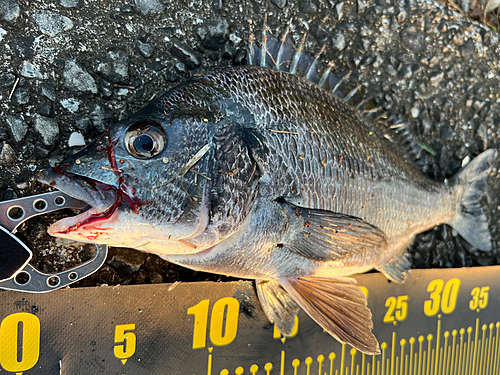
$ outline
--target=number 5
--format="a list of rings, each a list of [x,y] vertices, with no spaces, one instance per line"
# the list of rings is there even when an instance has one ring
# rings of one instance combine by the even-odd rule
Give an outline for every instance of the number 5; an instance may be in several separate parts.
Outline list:
[[[123,345],[114,345],[114,354],[117,358],[122,360],[123,363],[135,353],[136,343],[136,335],[132,332],[125,332],[128,331],[135,330],[135,324],[127,324],[123,325],[117,325],[115,329],[115,343],[123,343]]]
[[[407,316],[408,310],[408,295],[402,295],[404,296],[399,296],[397,299],[395,315],[396,320],[401,321],[405,320]]]
[[[487,307],[488,303],[489,291],[490,287],[488,286],[486,286],[481,288],[479,298],[479,308],[484,309]]]

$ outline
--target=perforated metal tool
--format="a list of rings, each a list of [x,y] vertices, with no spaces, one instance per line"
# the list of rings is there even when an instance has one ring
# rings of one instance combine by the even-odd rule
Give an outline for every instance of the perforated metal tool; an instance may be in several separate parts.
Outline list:
[[[61,272],[50,274],[42,273],[29,264],[32,254],[31,250],[13,234],[19,225],[32,217],[66,208],[84,209],[89,206],[85,203],[60,192],[56,191],[48,193],[1,202],[0,203],[0,289],[5,289],[36,293],[45,293],[66,286],[88,276],[98,270],[104,262],[108,251],[107,246],[94,244],[96,248],[96,253],[93,259],[74,268]]]

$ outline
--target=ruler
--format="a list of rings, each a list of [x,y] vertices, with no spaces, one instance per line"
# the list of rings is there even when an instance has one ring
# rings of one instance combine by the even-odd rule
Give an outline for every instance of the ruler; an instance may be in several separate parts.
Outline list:
[[[333,339],[303,312],[298,315],[294,332],[284,339],[267,320],[259,305],[252,282],[244,281],[221,283],[207,282],[65,289],[41,295],[7,291],[0,292],[0,374],[131,374],[213,375],[246,374],[363,375],[500,374],[500,266],[476,268],[425,270],[413,270],[404,284],[389,283],[381,274],[373,273],[356,277],[368,297],[368,304],[373,313],[374,333],[380,342],[382,353],[376,356],[366,355]]]

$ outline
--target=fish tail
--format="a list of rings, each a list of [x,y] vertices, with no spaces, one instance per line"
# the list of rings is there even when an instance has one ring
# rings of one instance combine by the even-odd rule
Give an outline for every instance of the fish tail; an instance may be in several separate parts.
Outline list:
[[[447,223],[453,227],[464,239],[479,250],[488,251],[492,249],[491,236],[488,225],[488,220],[480,202],[481,198],[485,195],[486,185],[491,166],[498,153],[496,149],[489,149],[479,155],[468,165],[450,180],[451,185],[458,193],[457,210],[452,220]]]

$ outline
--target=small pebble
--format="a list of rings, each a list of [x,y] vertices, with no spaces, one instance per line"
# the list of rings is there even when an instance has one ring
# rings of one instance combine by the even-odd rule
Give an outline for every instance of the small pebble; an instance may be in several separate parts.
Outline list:
[[[24,118],[20,115],[7,115],[5,118],[6,122],[10,128],[11,131],[13,135],[15,141],[18,142],[22,141],[27,132],[28,128],[27,124],[24,122]]]
[[[75,92],[82,94],[98,94],[97,86],[93,77],[86,71],[82,68],[74,61],[67,61],[65,65],[65,69],[63,74],[65,86]]]
[[[440,84],[444,77],[444,71],[443,73],[442,71],[437,73],[431,74],[430,78],[429,78],[431,86],[436,87]]]
[[[42,79],[43,75],[36,69],[34,65],[27,61],[23,61],[23,67],[22,65],[21,75],[27,78],[33,78]]]
[[[154,48],[151,44],[142,42],[138,39],[135,43],[136,50],[144,57],[146,58],[150,58],[153,54],[154,52]]]
[[[42,116],[38,115],[34,117],[33,125],[36,131],[41,135],[43,142],[46,146],[52,146],[57,137],[59,133],[59,128],[56,120]]]
[[[79,132],[72,132],[69,138],[68,143],[69,147],[84,146],[85,146],[85,141],[83,135]]]
[[[17,158],[17,156],[14,150],[9,144],[5,142],[2,147],[2,149],[0,153],[0,165],[12,165],[16,162]]]
[[[42,102],[36,105],[35,112],[43,116],[49,117],[53,117],[54,115],[53,107],[51,102]]]
[[[25,86],[18,86],[14,92],[12,98],[12,102],[11,102],[13,106],[17,106],[21,105],[26,104],[29,102],[30,95],[30,91],[29,87]]]
[[[315,2],[311,1],[301,1],[299,4],[299,11],[303,13],[310,14],[316,14],[318,11],[318,6]]]
[[[45,82],[41,84],[40,83],[39,90],[40,95],[44,96],[48,99],[52,101],[55,101],[56,97],[55,88],[53,84],[46,82]]]
[[[228,24],[226,18],[218,18],[220,19],[210,20],[206,21],[204,24],[196,29],[198,34],[202,40],[204,47],[211,50],[219,50],[224,43],[228,38]]]
[[[68,98],[60,101],[61,106],[66,109],[70,112],[72,113],[76,113],[78,110],[79,109],[80,101],[74,98]]]
[[[344,50],[345,49],[347,45],[343,34],[341,32],[337,32],[332,38],[333,46],[340,51]]]
[[[118,96],[124,96],[128,94],[129,92],[130,91],[126,88],[118,88],[116,92]]]
[[[73,28],[73,22],[69,18],[54,12],[46,10],[38,10],[33,13],[32,17],[35,22],[42,33],[51,37],[53,37],[62,32],[69,30]]]
[[[81,8],[83,5],[83,0],[58,0],[59,4],[64,7],[69,8]]]
[[[29,187],[29,186],[28,182],[21,182],[17,184],[16,183],[17,188],[21,190],[23,190]]]
[[[113,48],[108,51],[108,56],[105,62],[98,65],[97,70],[105,79],[112,83],[121,84],[126,84],[129,79],[129,71],[128,71],[130,59],[127,53],[123,50],[117,48]]]
[[[134,0],[135,6],[136,11],[140,14],[142,15],[153,14],[162,12],[165,8],[164,4],[160,1],[158,0]]]
[[[335,5],[335,9],[337,16],[337,18],[339,21],[342,20],[344,14],[343,11],[344,2],[341,2]]]
[[[0,2],[0,20],[2,20],[6,21],[10,23],[15,23],[20,14],[20,8],[18,4],[15,0],[3,0],[1,1]]]
[[[175,39],[171,39],[173,43],[169,50],[170,53],[176,57],[190,69],[194,69],[200,65],[200,58],[198,54],[190,47],[186,45]]]
[[[277,7],[281,9],[285,7],[286,3],[286,0],[271,0]]]

